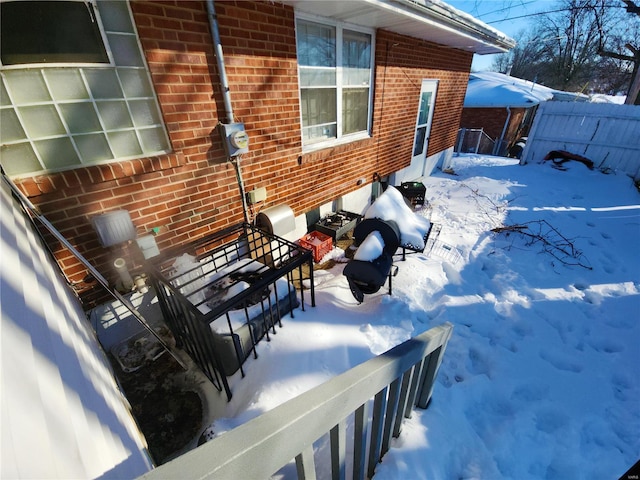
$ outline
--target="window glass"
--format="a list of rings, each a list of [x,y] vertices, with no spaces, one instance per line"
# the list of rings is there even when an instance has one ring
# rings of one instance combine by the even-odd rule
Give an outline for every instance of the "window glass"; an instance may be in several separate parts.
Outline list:
[[[117,75],[115,69],[93,69],[91,70],[85,70],[84,73],[91,91],[92,95],[96,99],[115,99],[124,97],[122,89]]]
[[[413,152],[413,156],[421,155],[424,150],[426,131],[426,127],[421,127],[416,130],[415,143]]]
[[[303,128],[303,141],[307,144],[311,144],[331,139],[336,137],[337,132],[335,123],[331,125],[318,126]]]
[[[0,124],[2,127],[2,138],[7,141],[15,141],[24,138],[25,133],[13,109],[4,109],[0,111]]]
[[[104,134],[100,133],[101,134],[95,134],[74,136],[74,141],[79,151],[81,158],[85,161],[90,163],[107,160],[114,157]]]
[[[116,157],[126,157],[140,155],[142,151],[136,135],[134,131],[130,130],[131,131],[108,132],[107,136],[112,149]]]
[[[61,135],[66,133],[64,126],[61,121],[57,111],[53,105],[41,105],[39,106],[19,107],[19,113],[22,119],[24,127],[28,135],[32,138],[44,137],[56,135]]]
[[[315,66],[336,67],[336,51],[335,28],[311,22],[303,21],[298,22],[298,61],[300,66]]]
[[[113,55],[118,57],[118,65],[123,66],[144,66],[141,54],[138,45],[136,37],[134,35],[112,34],[107,33],[107,35]]]
[[[126,1],[108,1],[100,4],[100,13],[102,22],[105,30],[112,32],[131,32],[134,30]]]
[[[366,33],[346,29],[341,26],[325,25],[299,18],[296,23],[297,31],[297,43],[303,143],[307,145],[341,138],[345,135],[357,133],[368,133],[371,112],[370,91],[373,35]],[[336,63],[340,58],[340,66]]]
[[[317,124],[335,123],[337,119],[336,114],[336,89],[307,89],[302,91],[301,96],[301,106],[303,122],[303,126],[309,126]]]
[[[11,94],[10,96],[14,104],[35,103],[51,101],[51,97],[43,77],[39,70],[20,70],[8,72],[5,76],[7,87]]]
[[[31,145],[30,144],[20,143],[22,144],[4,145],[0,145],[0,154],[2,161],[2,165],[7,173],[18,174],[41,170],[42,167]]]
[[[75,1],[32,1],[13,1],[0,3],[0,59],[3,65],[37,64],[42,63],[109,63],[109,59],[106,51],[91,3]]]
[[[11,102],[8,95],[3,79],[0,78],[0,106],[7,106],[11,105]]]
[[[93,105],[94,104],[86,102],[88,103],[73,103],[63,104],[59,106],[63,118],[70,132],[79,133],[85,133],[94,132],[102,130],[100,123]]]
[[[76,69],[49,69],[44,72],[52,96],[59,100],[85,100],[90,98],[79,71]]]
[[[418,124],[423,124],[427,123],[430,109],[432,92],[423,92],[421,97],[419,113]]]
[[[170,146],[153,87],[136,35],[128,3],[123,1],[74,2],[63,0],[59,4],[75,3],[89,12],[98,13],[92,20],[103,37],[114,41],[105,47],[111,54],[113,64],[52,65],[44,63],[25,65],[0,66],[0,120],[2,124],[0,131],[0,160],[8,174],[17,175],[82,166],[110,160],[158,155],[170,151]],[[64,20],[66,30],[73,30],[77,26]],[[97,6],[98,11],[93,12],[92,6]]]
[[[132,114],[134,125],[138,127],[144,127],[146,126],[160,123],[160,120],[157,109],[154,102],[145,100],[137,100],[129,102],[129,103]]]
[[[330,69],[322,68],[300,68],[300,84],[302,87],[319,86],[336,86],[336,72],[335,68]]]
[[[369,89],[362,88],[360,89],[347,89],[343,90],[343,100],[342,104],[343,110],[343,133],[348,134],[366,130],[368,123],[368,105]]]
[[[36,150],[40,158],[44,159],[45,164],[45,168],[52,169],[60,169],[75,166],[79,164],[80,160],[69,136],[49,139],[34,142]]]
[[[159,151],[166,147],[166,136],[163,129],[159,127],[140,130],[139,132],[140,138],[144,151]]]
[[[343,36],[342,66],[343,68],[343,83],[346,85],[369,85],[370,79],[371,45],[371,35],[345,30],[344,29]]]
[[[120,78],[124,91],[126,97],[148,97],[152,95],[153,91],[148,79],[145,69],[118,69],[118,75]]]
[[[125,102],[123,101],[107,101],[96,103],[100,116],[104,125],[107,130],[114,130],[120,128],[128,128],[133,127],[133,123],[129,111]]]

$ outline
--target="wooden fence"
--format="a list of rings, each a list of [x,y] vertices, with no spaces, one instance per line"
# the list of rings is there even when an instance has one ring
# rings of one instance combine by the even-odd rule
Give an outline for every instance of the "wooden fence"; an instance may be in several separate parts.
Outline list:
[[[640,107],[631,105],[564,102],[542,102],[537,112],[522,157],[521,164],[541,162],[550,151],[562,150],[583,156],[593,161],[596,168],[623,172],[640,181]]]

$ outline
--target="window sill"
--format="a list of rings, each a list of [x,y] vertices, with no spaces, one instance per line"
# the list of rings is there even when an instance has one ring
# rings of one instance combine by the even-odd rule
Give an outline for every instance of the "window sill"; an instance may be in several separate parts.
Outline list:
[[[302,154],[313,153],[322,150],[330,148],[334,148],[340,146],[350,144],[358,141],[371,139],[372,137],[368,132],[364,132],[343,137],[338,140],[332,140],[320,142],[305,146],[302,147]]]

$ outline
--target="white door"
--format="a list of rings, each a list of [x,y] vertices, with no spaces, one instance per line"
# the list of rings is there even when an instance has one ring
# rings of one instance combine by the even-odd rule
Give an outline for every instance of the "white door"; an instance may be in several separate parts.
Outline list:
[[[419,105],[416,123],[413,149],[412,156],[412,165],[423,165],[426,157],[430,133],[438,81],[436,80],[423,80],[422,82],[419,100]]]

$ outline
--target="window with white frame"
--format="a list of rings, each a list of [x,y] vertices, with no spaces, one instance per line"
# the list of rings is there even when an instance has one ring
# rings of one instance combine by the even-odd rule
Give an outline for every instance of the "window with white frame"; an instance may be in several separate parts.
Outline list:
[[[299,17],[296,22],[303,146],[315,145],[325,142],[360,137],[369,134],[371,117],[371,89],[373,57],[373,33],[340,25],[324,23]]]
[[[2,27],[0,50],[0,162],[9,175],[30,175],[38,172],[57,171],[116,160],[156,155],[170,151],[169,142],[149,75],[138,40],[128,2],[81,0],[48,1],[0,0],[0,8]],[[29,16],[38,19],[40,31],[30,31],[28,44],[19,44],[20,32],[8,25],[24,23]],[[63,23],[54,27],[47,23]],[[71,34],[65,30],[78,30]]]

